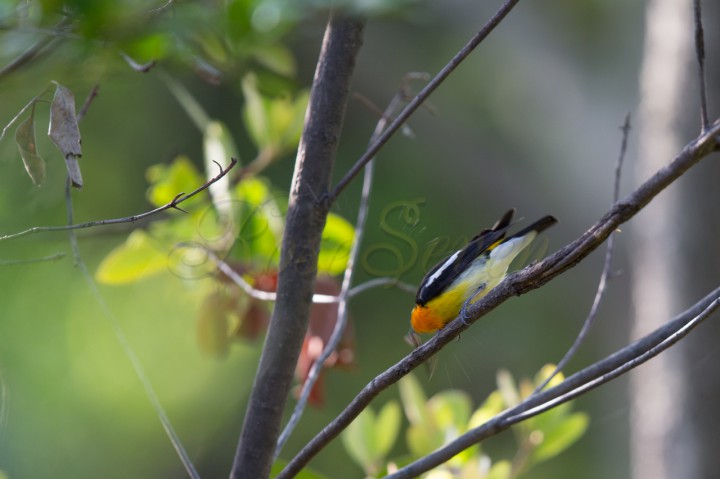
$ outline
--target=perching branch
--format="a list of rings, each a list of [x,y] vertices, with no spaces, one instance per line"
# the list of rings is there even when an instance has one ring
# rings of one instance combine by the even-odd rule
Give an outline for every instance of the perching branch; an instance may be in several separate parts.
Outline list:
[[[329,202],[320,201],[328,192],[355,60],[361,44],[364,27],[364,21],[332,12],[328,22],[316,70],[306,115],[306,122],[298,150],[281,250],[277,299],[250,398],[231,473],[233,479],[243,478],[256,479],[269,476],[285,404],[292,384],[293,373],[307,328],[317,269],[317,263],[321,236],[329,210]]]
[[[694,165],[713,151],[718,142],[717,137],[720,133],[720,119],[710,128],[685,146],[672,162],[657,172],[632,193],[614,205],[605,215],[574,241],[540,262],[509,275],[483,298],[469,307],[466,318],[456,318],[429,340],[367,384],[344,410],[309,442],[289,463],[277,479],[286,479],[296,474],[323,448],[345,428],[379,394],[428,359],[453,340],[473,323],[513,296],[521,295],[538,288],[575,265],[600,246],[619,225],[628,221],[659,193]]]
[[[329,204],[335,201],[339,195],[348,185],[352,180],[389,140],[405,122],[445,80],[473,51],[494,29],[509,13],[520,0],[507,0],[494,15],[441,70],[408,104],[388,126],[387,128],[365,152],[338,183],[327,198]]]
[[[503,431],[516,424],[571,400],[610,381],[647,361],[678,342],[720,307],[720,287],[665,325],[637,341],[569,377],[558,385],[539,394],[531,396],[516,406],[501,413],[480,426],[469,431],[443,447],[387,476],[387,479],[397,479],[412,478],[441,464],[469,447]]]
[[[608,279],[610,275],[610,271],[614,247],[615,234],[611,233],[607,241],[606,252],[604,260],[603,268],[597,290],[589,313],[584,322],[580,332],[571,346],[556,366],[553,372],[534,390],[534,394],[538,393],[544,389],[557,374],[558,372],[562,371],[572,358],[585,340],[597,316],[605,291]],[[630,129],[630,113],[627,113],[622,128],[622,137],[620,151],[616,165],[613,193],[613,203],[618,202],[622,169],[627,148],[627,142]]]
[[[207,182],[188,194],[180,193],[171,201],[164,205],[149,211],[140,214],[127,217],[105,220],[100,220],[63,226],[50,226],[34,227],[17,233],[0,236],[0,241],[15,239],[35,233],[64,231],[80,229],[98,226],[127,223],[133,223],[166,210],[171,209],[176,209],[182,211],[178,206],[181,203],[203,191],[226,175],[237,163],[236,159],[232,158],[230,164],[225,168],[220,168],[219,174],[207,181]]]

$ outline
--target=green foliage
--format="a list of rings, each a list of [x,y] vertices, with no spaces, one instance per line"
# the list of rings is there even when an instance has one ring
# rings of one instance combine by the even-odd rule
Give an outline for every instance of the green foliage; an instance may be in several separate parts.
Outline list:
[[[258,157],[269,157],[267,162],[295,147],[298,143],[304,122],[304,117],[309,97],[309,92],[303,91],[294,99],[290,98],[287,94],[273,97],[259,91],[257,78],[253,75],[247,75],[242,81],[242,88],[245,99],[243,117],[251,138],[259,150]]]
[[[377,453],[382,428],[370,409],[363,412],[351,425],[343,436],[343,444],[350,455],[369,475],[377,474],[391,464],[401,465],[422,457],[449,443],[470,430],[479,427],[504,410],[517,404],[530,394],[555,368],[551,365],[545,365],[533,381],[522,379],[518,388],[515,381],[507,371],[498,372],[498,389],[492,392],[480,406],[473,411],[471,399],[467,393],[457,390],[441,391],[428,400],[417,378],[410,374],[399,381],[399,389],[402,406],[409,423],[406,434],[406,443],[410,456],[388,461],[385,465],[379,463],[386,455]],[[458,454],[445,463],[424,475],[424,479],[514,479],[522,476],[539,463],[557,456],[579,440],[587,428],[589,420],[585,413],[572,413],[572,403],[567,403],[520,423],[515,428],[518,450],[512,461],[504,459],[493,460],[476,445]],[[559,374],[550,383],[550,387],[562,381],[563,377]],[[394,441],[395,428],[391,428],[392,436]]]
[[[388,401],[376,416],[372,408],[365,408],[343,433],[341,437],[344,446],[355,462],[361,466],[368,475],[376,474],[380,471],[381,463],[393,447],[399,431],[401,418],[401,410],[397,401]]]

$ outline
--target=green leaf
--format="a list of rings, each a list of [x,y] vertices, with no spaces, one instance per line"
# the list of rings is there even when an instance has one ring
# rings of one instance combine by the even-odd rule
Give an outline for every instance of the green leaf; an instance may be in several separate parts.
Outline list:
[[[423,423],[413,424],[408,427],[406,435],[407,443],[410,452],[416,457],[422,457],[442,446],[445,438],[443,431],[437,428],[431,420],[429,420]]]
[[[472,429],[480,426],[484,424],[493,417],[500,413],[504,408],[504,402],[501,393],[496,390],[490,394],[486,400],[472,415],[468,424],[468,429]]]
[[[541,369],[535,376],[534,381],[536,387],[543,383],[554,371],[556,367],[554,364],[545,364]],[[553,378],[545,387],[544,390],[549,389],[560,384],[564,379],[564,375],[560,370]]]
[[[203,184],[205,181],[188,157],[180,155],[169,165],[163,164],[159,164],[149,167],[146,173],[147,178],[151,185],[147,193],[149,201],[154,205],[158,207],[166,204],[173,200],[179,193],[188,193],[194,190]],[[202,199],[197,196],[183,203],[182,209],[188,209],[189,205],[201,203]]]
[[[209,180],[219,174],[221,168],[226,168],[230,163],[232,158],[238,158],[237,150],[229,130],[222,122],[212,121],[207,125],[204,135],[204,153],[206,177]],[[227,175],[209,186],[213,204],[218,212],[227,219],[234,218],[233,205],[230,188],[230,179]]]
[[[578,440],[585,432],[589,424],[589,416],[584,413],[574,413],[561,421],[553,429],[549,430],[543,431],[544,435],[541,443],[534,451],[531,458],[536,463],[549,459],[558,455]]]
[[[242,89],[245,100],[243,111],[243,116],[248,133],[255,144],[261,149],[265,147],[270,143],[269,124],[269,120],[264,98],[260,94],[257,89],[257,81],[255,75],[246,75],[242,81]]]
[[[262,94],[258,91],[257,78],[253,75],[247,75],[242,82],[242,88],[245,99],[243,111],[243,117],[251,138],[260,151],[273,158],[279,154],[295,148],[300,138],[304,122],[305,113],[309,99],[309,91],[303,91],[294,100],[288,95],[276,97],[269,97]]]
[[[238,225],[238,235],[231,256],[235,258],[245,260],[252,259],[266,263],[260,266],[265,267],[277,264],[279,257],[279,247],[284,227],[284,217],[269,185],[262,179],[255,177],[244,178],[237,186],[236,190]]]
[[[520,400],[520,395],[514,380],[510,372],[504,369],[500,369],[497,374],[497,382],[498,388],[507,407],[512,407],[518,404]]]
[[[428,409],[432,417],[432,421],[435,426],[442,434],[442,443],[445,444],[453,440],[466,431],[468,421],[470,417],[471,407],[471,400],[468,394],[462,391],[456,390],[447,390],[439,393],[432,397],[428,403]],[[465,450],[453,457],[448,463],[452,467],[460,467],[464,464],[477,452],[477,448],[473,447]]]
[[[293,55],[284,45],[278,44],[257,46],[252,53],[253,57],[261,64],[270,70],[281,75],[288,76],[294,76],[296,72],[296,67]]]
[[[342,273],[346,268],[349,255],[355,233],[353,226],[343,218],[335,214],[329,213],[326,224],[322,234],[320,251],[318,261],[318,268],[319,272],[334,275]]]
[[[110,252],[101,262],[95,275],[98,282],[115,285],[131,283],[150,276],[167,269],[168,265],[168,252],[158,247],[147,233],[142,230],[134,230],[128,237],[125,242]]]
[[[398,381],[401,401],[407,418],[411,424],[416,425],[428,422],[427,399],[417,378],[413,374],[409,374]]]
[[[495,462],[484,479],[508,479],[512,478],[512,464],[506,460]]]
[[[341,438],[346,450],[353,460],[363,468],[367,473],[375,469],[379,455],[375,443],[376,436],[375,433],[375,414],[371,408],[365,408],[355,419],[342,434]]]
[[[282,153],[296,148],[300,139],[304,123],[305,115],[309,98],[309,91],[305,90],[293,100],[289,97],[283,97],[272,100],[269,106],[270,132],[273,145]]]
[[[37,149],[35,135],[34,116],[35,108],[34,103],[31,109],[30,116],[17,127],[15,135],[15,140],[19,150],[25,168],[31,179],[36,186],[40,186],[44,180],[45,174],[45,162],[39,155]]]
[[[395,443],[400,429],[401,415],[401,411],[400,406],[397,401],[391,400],[383,406],[377,417],[375,429],[375,448],[380,459],[384,458],[390,451]]]
[[[454,428],[457,432],[464,432],[470,416],[471,408],[471,400],[468,394],[463,391],[457,390],[447,390],[439,393],[432,397],[428,403],[428,408],[433,416],[435,424],[442,429]]]

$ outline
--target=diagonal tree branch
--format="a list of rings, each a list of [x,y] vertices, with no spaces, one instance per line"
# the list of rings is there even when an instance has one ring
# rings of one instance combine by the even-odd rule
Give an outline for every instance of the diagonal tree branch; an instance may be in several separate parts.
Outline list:
[[[17,233],[0,236],[0,241],[15,239],[28,235],[43,232],[50,232],[65,231],[107,225],[127,223],[133,223],[166,210],[171,209],[177,209],[182,211],[178,206],[179,204],[203,191],[226,175],[237,163],[236,159],[232,158],[230,164],[225,168],[220,168],[219,174],[212,178],[204,184],[188,194],[180,193],[171,201],[164,205],[149,211],[140,214],[127,217],[105,220],[90,221],[85,223],[71,224],[64,226],[50,226],[34,227]]]
[[[302,137],[298,151],[290,194],[289,206],[282,244],[278,282],[278,294],[247,410],[231,473],[232,478],[259,479],[269,475],[284,408],[292,382],[293,373],[307,327],[314,288],[321,235],[331,203],[319,201],[328,191],[352,75],[364,28],[364,21],[333,12],[329,18],[315,74]]]
[[[503,431],[515,424],[569,401],[612,380],[645,362],[675,344],[720,307],[720,288],[717,288],[690,308],[663,326],[639,340],[569,377],[558,385],[541,393],[530,397],[516,406],[494,417],[482,425],[467,432],[445,446],[387,476],[388,479],[412,478],[441,464],[467,448]]]
[[[629,220],[658,194],[689,169],[714,150],[718,142],[717,137],[720,133],[720,121],[716,121],[710,128],[685,146],[672,162],[657,172],[630,195],[618,202],[599,220],[577,239],[542,261],[509,275],[483,298],[472,305],[467,311],[468,317],[455,319],[428,341],[390,368],[376,377],[362,389],[349,405],[329,424],[312,439],[289,463],[278,479],[291,477],[298,472],[328,443],[334,438],[379,394],[428,359],[453,340],[479,318],[487,314],[512,296],[517,296],[538,288],[575,265],[600,246],[619,225]]]
[[[54,48],[59,45],[62,39],[59,35],[64,28],[72,22],[72,18],[65,17],[52,29],[51,33],[46,35],[35,43],[9,63],[0,69],[0,80],[20,69],[35,59],[49,52]]]
[[[408,104],[378,137],[338,183],[332,192],[327,196],[328,203],[332,203],[362,169],[370,161],[405,122],[445,80],[503,20],[520,0],[507,0],[494,15],[441,70]]]

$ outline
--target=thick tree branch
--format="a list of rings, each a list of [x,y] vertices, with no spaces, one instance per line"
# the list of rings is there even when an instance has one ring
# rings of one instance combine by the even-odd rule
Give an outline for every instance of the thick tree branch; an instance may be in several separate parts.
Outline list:
[[[467,432],[445,446],[387,476],[388,479],[412,478],[445,462],[460,452],[485,439],[507,429],[513,425],[560,405],[604,384],[638,366],[675,344],[714,312],[720,305],[720,288],[717,288],[703,299],[665,325],[650,334],[571,376],[558,385],[541,393],[530,397],[518,405],[496,416],[480,426]]]
[[[278,479],[291,477],[298,472],[328,443],[334,438],[381,392],[396,382],[436,353],[481,317],[487,314],[512,296],[517,296],[538,288],[579,262],[597,248],[621,224],[629,220],[658,194],[691,167],[714,150],[720,130],[720,121],[716,121],[710,128],[684,147],[678,156],[669,164],[657,172],[630,195],[618,202],[598,221],[577,239],[542,261],[509,275],[495,288],[468,309],[465,323],[462,318],[457,318],[440,331],[435,336],[367,384],[346,408],[308,443],[289,463]]]
[[[260,479],[269,475],[283,412],[291,386],[293,373],[307,327],[315,283],[321,234],[327,217],[329,203],[318,201],[327,195],[355,60],[361,44],[364,25],[363,21],[333,13],[329,19],[316,71],[307,112],[305,127],[298,151],[281,251],[277,298],[245,418],[231,473],[232,478]]]

